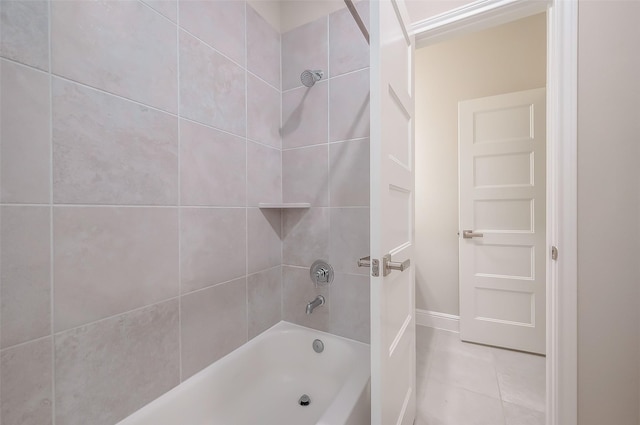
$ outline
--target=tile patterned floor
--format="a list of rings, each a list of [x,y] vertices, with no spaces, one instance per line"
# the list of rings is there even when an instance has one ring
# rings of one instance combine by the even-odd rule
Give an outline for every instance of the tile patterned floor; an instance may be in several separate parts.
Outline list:
[[[545,357],[461,342],[458,334],[417,325],[417,417],[414,425],[545,425]]]

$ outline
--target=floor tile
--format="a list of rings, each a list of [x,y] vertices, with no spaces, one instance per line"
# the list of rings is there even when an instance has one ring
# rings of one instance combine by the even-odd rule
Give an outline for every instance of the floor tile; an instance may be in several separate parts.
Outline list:
[[[461,341],[458,333],[442,331],[438,334],[437,343],[437,350],[442,351],[456,353],[484,360],[491,363],[494,360],[492,348],[487,346],[469,343]]]
[[[521,352],[497,348],[493,348],[496,370],[501,373],[515,374],[523,376],[536,377],[541,375],[545,375],[546,365],[546,360],[544,356]]]
[[[545,413],[529,409],[525,407],[505,402],[503,402],[503,410],[504,412],[506,425],[545,425]]]
[[[435,349],[438,334],[443,331],[436,330],[436,329],[424,326],[416,326],[416,349],[419,353],[422,349],[431,350]]]
[[[432,423],[446,425],[505,425],[500,400],[446,384],[434,379],[430,379],[424,394],[418,402],[418,417],[428,424]]]
[[[465,389],[499,399],[499,393],[495,370],[492,362],[486,361],[476,357],[458,353],[459,352],[447,352],[439,351],[434,354],[428,377],[445,383],[452,386]]]
[[[417,413],[415,425],[545,425],[546,358],[542,356],[460,341],[457,333],[419,326],[416,329],[416,379]]]
[[[514,374],[506,374],[498,372],[498,379],[502,400],[508,402],[520,405],[541,412],[545,412],[545,375],[534,377],[530,377]]]

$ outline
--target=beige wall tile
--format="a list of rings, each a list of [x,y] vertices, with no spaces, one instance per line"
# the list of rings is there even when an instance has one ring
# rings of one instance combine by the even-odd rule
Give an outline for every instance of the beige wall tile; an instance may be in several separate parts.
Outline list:
[[[277,209],[268,209],[248,208],[247,213],[248,253],[248,273],[253,273],[278,266],[282,263],[281,221],[281,210]]]
[[[181,223],[180,257],[181,265],[181,289],[183,294],[241,277],[246,274],[246,210],[242,208],[190,208],[182,210]]]
[[[247,279],[248,309],[248,338],[251,339],[277,323],[281,320],[282,298],[282,268],[279,266],[258,273],[249,275]]]
[[[278,149],[271,148],[252,142],[248,142],[247,147],[247,206],[256,206],[260,203],[277,203],[282,201],[282,164],[281,153]]]
[[[247,300],[246,277],[242,278],[189,294],[184,296],[181,301],[182,379],[185,379],[227,354],[247,341]]]
[[[21,1],[3,0],[0,5],[0,56],[8,58],[44,70],[49,70],[49,43],[48,24],[49,14],[47,1]]]
[[[52,424],[53,405],[52,400],[52,361],[53,357],[52,338],[48,337],[1,351],[0,357],[0,380],[2,384],[2,399],[0,403],[0,413],[3,424],[38,425],[47,425]]]
[[[345,73],[369,67],[369,45],[347,8],[341,10],[333,13],[329,17],[329,58],[331,77],[337,76]],[[369,0],[354,2],[359,15],[368,29],[369,27]]]
[[[329,208],[311,208],[309,209],[299,209],[287,211],[283,214],[283,264],[306,267],[310,267],[315,260],[322,259],[327,260],[329,253]]]
[[[329,162],[330,196],[329,205],[333,207],[354,206],[370,206],[370,149],[369,139],[364,139],[338,143],[329,144]]]
[[[178,14],[177,7],[177,0],[141,0],[146,4],[172,21],[176,23]]]
[[[280,149],[282,144],[280,132],[281,110],[281,96],[279,90],[275,89],[259,79],[248,73],[247,88],[248,109],[247,138]]]
[[[285,149],[325,143],[328,141],[328,102],[327,97],[328,83],[324,81],[319,81],[312,88],[303,87],[282,93],[282,145]]]
[[[50,193],[50,98],[49,75],[5,60],[0,60],[0,89],[2,93],[0,100],[0,161],[1,201],[17,203],[49,203]]]
[[[55,329],[59,331],[162,301],[178,295],[178,213],[175,208],[87,207],[54,207],[54,307]]]
[[[53,175],[54,203],[101,204],[177,205],[178,195],[178,155],[177,118],[119,98],[59,79],[53,79]]]
[[[368,276],[337,273],[330,287],[331,311],[330,332],[335,334],[367,343],[370,341],[370,280]]]
[[[324,207],[329,205],[329,189],[328,144],[323,145],[283,151],[282,156],[283,202],[307,202],[316,207]]]
[[[328,17],[323,17],[282,34],[282,88],[285,90],[303,86],[300,80],[300,75],[305,69],[314,70],[318,69],[324,71],[326,79],[327,74],[328,58]]]
[[[200,41],[183,31],[180,31],[180,112],[182,116],[240,136],[246,136],[246,110],[245,87],[246,71],[242,68]]]
[[[180,26],[221,53],[228,57],[242,66],[245,64],[245,1],[232,1],[219,0],[217,1],[183,1],[179,2],[180,18]]]
[[[172,300],[114,317],[56,335],[55,344],[56,425],[112,425],[170,389],[179,383],[179,367],[178,300]]]
[[[173,113],[177,112],[177,45],[175,25],[140,2],[128,1],[89,2],[85,1],[56,1],[51,3],[51,33],[52,69],[55,74]]]
[[[4,348],[51,334],[51,281],[50,226],[50,208],[29,206],[3,206],[0,210],[0,299],[1,303],[0,308],[0,346]]]
[[[330,311],[332,302],[329,296],[329,289],[326,287],[318,287],[316,288],[309,275],[309,267],[304,268],[287,266],[283,266],[283,320],[304,326],[328,332],[330,328]],[[317,295],[323,295],[326,300],[325,304],[316,308],[311,315],[306,315],[306,308],[307,304],[315,299]]]
[[[341,272],[357,274],[368,274],[368,269],[357,267],[357,260],[362,257],[368,255],[370,249],[369,240],[369,224],[370,226],[369,208],[330,208],[330,221],[331,225],[330,234],[329,260],[336,271]]]
[[[329,111],[330,141],[341,141],[359,138],[369,137],[370,130],[369,93],[369,68],[329,80]]]
[[[181,205],[200,206],[244,206],[246,202],[246,143],[244,139],[198,124],[181,119],[180,131],[181,135],[180,146],[181,152],[180,159]]]
[[[275,29],[266,21],[247,3],[247,66],[248,70],[261,78],[277,89],[281,88],[280,79],[280,69],[281,65],[280,56],[280,33]]]

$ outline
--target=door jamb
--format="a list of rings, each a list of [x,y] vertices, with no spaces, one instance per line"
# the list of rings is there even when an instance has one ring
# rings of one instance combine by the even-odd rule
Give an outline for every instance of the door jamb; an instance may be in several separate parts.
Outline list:
[[[547,321],[546,336],[547,349],[546,368],[546,425],[577,425],[577,42],[578,0],[479,0],[467,5],[413,24],[411,29],[416,38],[416,49],[444,39],[510,22],[546,10],[547,16],[547,185],[546,237],[549,253],[546,270],[546,317]],[[559,248],[558,261],[551,260],[551,246]]]

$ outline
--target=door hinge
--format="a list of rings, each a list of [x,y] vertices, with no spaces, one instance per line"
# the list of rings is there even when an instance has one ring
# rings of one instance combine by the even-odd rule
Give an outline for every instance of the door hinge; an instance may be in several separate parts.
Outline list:
[[[379,277],[379,274],[380,264],[378,259],[373,259],[371,260],[372,270],[372,276],[375,277]]]
[[[552,260],[557,261],[558,259],[558,249],[556,246],[552,246],[551,249],[551,256]]]

